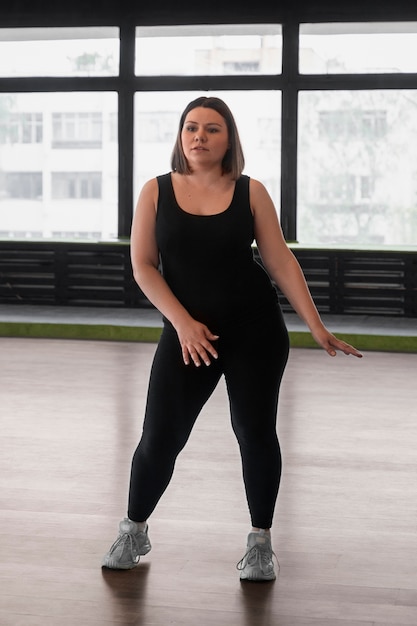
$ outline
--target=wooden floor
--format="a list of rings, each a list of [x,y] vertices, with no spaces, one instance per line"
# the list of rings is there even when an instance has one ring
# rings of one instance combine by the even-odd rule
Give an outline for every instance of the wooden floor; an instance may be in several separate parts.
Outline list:
[[[119,519],[125,515],[130,460],[140,433],[149,369],[155,344],[6,338],[0,339],[0,498],[0,625],[5,626],[90,626],[95,625],[192,626],[417,626],[417,354],[369,353],[361,360],[340,356],[333,360],[320,350],[292,349],[284,379],[279,411],[279,431],[284,457],[284,472],[273,531],[273,544],[281,565],[278,581],[264,584],[240,583],[235,565],[243,555],[249,526],[236,443],[230,429],[225,389],[222,382],[203,411],[190,440],[178,462],[174,479],[149,524],[153,549],[134,571],[120,572],[101,570],[101,557],[116,537]]]

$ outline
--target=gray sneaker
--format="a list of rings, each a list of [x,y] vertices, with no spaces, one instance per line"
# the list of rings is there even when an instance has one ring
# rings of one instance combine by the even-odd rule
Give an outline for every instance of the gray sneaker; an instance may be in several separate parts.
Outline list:
[[[131,569],[137,566],[141,556],[146,555],[151,549],[151,545],[148,535],[148,526],[144,532],[138,530],[136,523],[126,518],[119,523],[119,536],[113,544],[108,552],[103,558],[102,563],[102,567],[113,569]]]
[[[240,579],[255,582],[275,580],[276,576],[274,571],[273,556],[276,556],[272,549],[269,535],[262,531],[249,533],[247,543],[247,552],[237,565],[237,568],[240,572]]]

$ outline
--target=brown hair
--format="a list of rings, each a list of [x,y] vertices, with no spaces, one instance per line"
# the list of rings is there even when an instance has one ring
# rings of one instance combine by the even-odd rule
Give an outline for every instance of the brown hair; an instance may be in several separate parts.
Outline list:
[[[171,164],[172,170],[182,174],[190,174],[191,170],[183,150],[181,139],[181,133],[186,117],[190,111],[198,107],[209,108],[213,109],[225,119],[227,127],[229,140],[230,145],[223,159],[222,164],[223,174],[230,174],[234,180],[238,179],[242,173],[245,163],[243,151],[239,136],[238,130],[232,113],[227,104],[221,98],[201,96],[189,103],[184,110],[180,118],[178,131],[171,157]]]

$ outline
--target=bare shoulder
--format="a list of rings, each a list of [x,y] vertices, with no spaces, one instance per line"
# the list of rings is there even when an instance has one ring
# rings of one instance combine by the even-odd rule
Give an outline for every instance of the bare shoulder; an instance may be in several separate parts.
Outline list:
[[[139,194],[137,202],[136,209],[135,213],[138,213],[138,209],[142,212],[148,210],[156,211],[159,190],[158,186],[158,182],[156,178],[152,178],[145,182],[142,187]]]
[[[250,178],[249,187],[249,192],[251,209],[254,214],[260,211],[264,211],[270,209],[274,209],[273,202],[270,195],[268,191],[263,183],[256,179]]]
[[[267,193],[267,191],[263,183],[262,183],[257,179],[250,177],[249,180],[249,185],[250,193]]]
[[[142,187],[140,192],[140,196],[146,196],[146,197],[158,194],[158,182],[156,177],[153,178],[148,180],[147,180]]]
[[[144,183],[139,194],[133,216],[131,228],[131,242],[136,255],[138,246],[144,251],[154,243],[154,234],[158,197],[158,183],[156,178],[152,178]]]

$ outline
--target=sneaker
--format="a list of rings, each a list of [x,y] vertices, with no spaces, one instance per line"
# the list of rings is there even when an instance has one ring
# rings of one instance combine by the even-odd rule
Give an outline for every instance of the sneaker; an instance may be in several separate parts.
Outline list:
[[[148,527],[143,531],[139,531],[135,522],[126,518],[119,523],[119,536],[113,544],[108,552],[103,558],[102,563],[102,567],[114,569],[131,569],[137,566],[141,556],[146,555],[151,549],[151,545],[148,535]]]
[[[274,571],[273,556],[276,556],[272,549],[269,535],[263,530],[249,533],[247,543],[247,552],[236,567],[240,572],[240,579],[243,580],[259,582],[260,581],[270,581],[275,580],[276,576]]]

